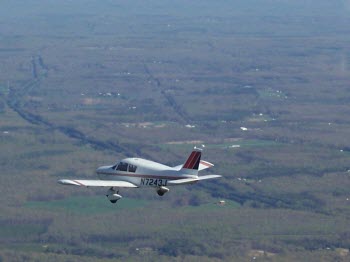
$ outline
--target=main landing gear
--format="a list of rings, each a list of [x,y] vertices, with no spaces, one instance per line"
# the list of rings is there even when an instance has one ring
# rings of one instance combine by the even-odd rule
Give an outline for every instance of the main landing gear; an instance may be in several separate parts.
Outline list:
[[[162,186],[157,189],[157,194],[160,196],[162,196],[170,190],[166,187]]]
[[[110,202],[114,204],[115,203],[123,197],[120,195],[119,194],[119,190],[116,191],[112,186],[107,192],[106,196]]]

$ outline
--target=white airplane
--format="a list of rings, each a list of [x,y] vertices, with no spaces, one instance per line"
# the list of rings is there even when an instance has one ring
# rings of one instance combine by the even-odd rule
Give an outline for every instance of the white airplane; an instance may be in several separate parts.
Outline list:
[[[119,188],[127,188],[150,187],[155,188],[159,196],[163,196],[170,189],[166,186],[171,186],[189,184],[195,183],[201,180],[217,178],[222,177],[219,175],[212,175],[198,176],[198,171],[206,169],[215,165],[206,161],[201,160],[201,151],[195,150],[190,154],[185,164],[172,167],[148,160],[137,158],[127,158],[114,165],[104,166],[97,168],[96,172],[100,180],[62,179],[58,181],[60,184],[90,187],[109,187],[106,196],[111,203],[115,203],[123,197],[119,193]]]

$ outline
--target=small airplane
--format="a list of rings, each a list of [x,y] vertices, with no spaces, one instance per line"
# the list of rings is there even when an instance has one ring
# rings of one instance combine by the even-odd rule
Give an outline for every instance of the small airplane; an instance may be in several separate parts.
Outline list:
[[[114,165],[104,166],[97,168],[96,172],[100,180],[61,179],[57,181],[64,185],[69,185],[91,187],[109,187],[106,196],[111,203],[115,203],[123,197],[119,193],[119,188],[127,188],[150,187],[155,188],[159,196],[163,196],[170,189],[166,186],[170,186],[192,184],[202,180],[217,178],[221,177],[221,175],[212,175],[198,176],[198,171],[200,171],[214,166],[213,164],[203,160],[201,160],[201,151],[194,149],[184,164],[172,167],[152,161],[139,158],[127,158]]]

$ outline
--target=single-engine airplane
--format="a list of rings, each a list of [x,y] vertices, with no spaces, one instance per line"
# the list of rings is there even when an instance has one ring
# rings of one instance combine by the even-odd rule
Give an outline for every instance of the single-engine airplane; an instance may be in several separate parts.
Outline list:
[[[90,187],[107,187],[109,188],[106,194],[111,203],[115,203],[123,197],[119,193],[119,188],[127,188],[150,187],[155,188],[159,196],[163,196],[169,190],[168,186],[182,185],[195,183],[201,180],[217,178],[221,177],[221,175],[212,175],[198,176],[198,171],[200,171],[214,166],[213,164],[203,160],[201,160],[201,151],[197,150],[193,150],[184,164],[172,167],[152,161],[139,158],[127,158],[114,165],[104,166],[97,168],[96,172],[100,180],[62,179],[58,181],[60,184]]]

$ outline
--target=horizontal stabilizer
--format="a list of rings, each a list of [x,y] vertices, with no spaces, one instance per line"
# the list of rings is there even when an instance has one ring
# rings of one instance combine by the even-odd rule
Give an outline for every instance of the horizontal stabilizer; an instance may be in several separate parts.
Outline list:
[[[198,180],[202,180],[211,179],[223,177],[220,175],[216,175],[212,174],[214,175],[210,175],[200,176],[199,175]]]
[[[210,168],[214,166],[215,165],[207,161],[201,160],[200,159],[199,168],[198,166],[198,171],[204,170],[205,169]],[[182,163],[181,165],[176,165],[178,166],[173,167],[174,169],[179,170],[183,167]]]
[[[205,176],[200,176],[196,178],[189,178],[174,180],[168,181],[168,185],[176,185],[189,184],[197,182],[201,180],[203,180],[217,178],[221,177],[221,175],[207,175]]]
[[[138,186],[126,181],[114,181],[94,180],[76,180],[64,179],[60,179],[62,180],[58,180],[58,183],[65,185],[85,186],[86,187],[111,187],[130,188],[137,188]]]
[[[194,183],[200,180],[197,178],[184,178],[186,179],[181,179],[168,181],[168,183],[166,184],[171,185],[176,185],[189,184]]]
[[[207,161],[201,160],[200,161],[200,162],[198,170],[200,171],[205,169],[210,168],[214,166],[215,165]]]

